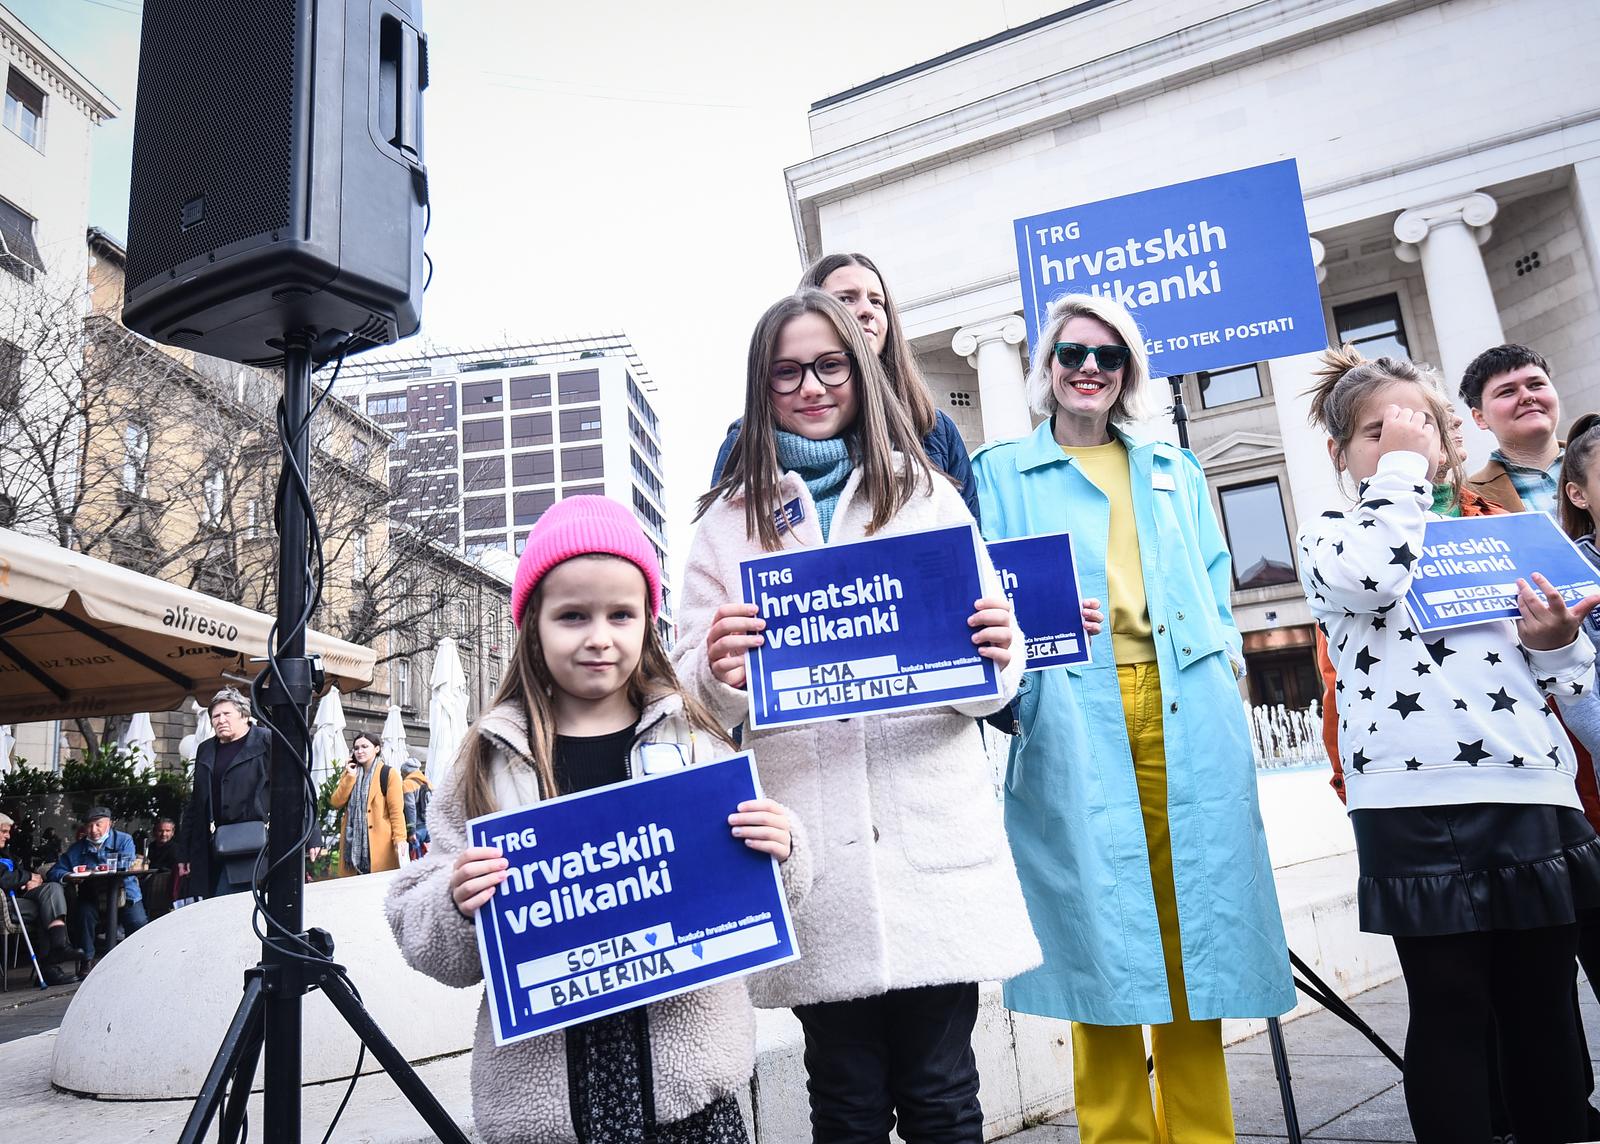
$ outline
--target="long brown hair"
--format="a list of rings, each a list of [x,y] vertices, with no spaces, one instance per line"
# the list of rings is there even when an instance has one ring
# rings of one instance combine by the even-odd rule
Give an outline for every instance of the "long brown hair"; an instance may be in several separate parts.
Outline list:
[[[870,258],[860,253],[834,253],[824,255],[812,263],[803,274],[797,292],[810,288],[822,289],[826,279],[843,266],[860,266],[876,276],[881,288],[886,319],[886,334],[882,351],[878,355],[892,391],[905,406],[919,440],[931,433],[936,423],[936,409],[932,395],[905,337],[897,307],[883,274]]]
[[[538,631],[542,584],[530,594],[508,672],[489,703],[489,711],[508,703],[518,706],[524,715],[532,762],[543,799],[560,795],[554,771],[554,755],[557,726],[553,695],[556,685],[546,663]],[[732,748],[732,739],[702,704],[683,690],[654,622],[647,618],[640,658],[627,683],[629,701],[639,713],[655,700],[674,693],[682,700],[684,714],[692,726]],[[474,726],[460,760],[466,814],[469,819],[501,809],[494,801],[491,762],[495,748]],[[623,559],[596,552],[573,559]],[[649,611],[648,589],[641,578],[645,612]]]
[[[696,521],[720,498],[729,499],[743,491],[747,536],[760,539],[763,550],[776,550],[782,545],[775,519],[782,471],[777,460],[776,427],[768,375],[782,330],[789,321],[809,312],[827,319],[854,360],[857,412],[854,423],[844,430],[852,465],[863,473],[859,488],[873,507],[867,534],[877,533],[921,489],[932,490],[932,468],[905,407],[894,396],[883,369],[859,325],[839,301],[821,290],[807,289],[774,303],[760,319],[752,336],[747,363],[747,388],[743,427],[732,448],[721,480],[698,500]],[[897,469],[893,453],[902,453],[906,463]]]
[[[1578,507],[1567,492],[1569,484],[1585,485],[1592,470],[1600,443],[1600,413],[1590,413],[1581,415],[1570,428],[1558,481],[1558,499],[1560,522],[1568,536],[1577,539],[1596,531],[1595,515],[1600,514],[1600,505],[1590,505],[1587,509]]]
[[[1309,421],[1322,428],[1343,452],[1355,435],[1363,406],[1374,393],[1393,382],[1411,382],[1420,388],[1434,420],[1446,459],[1446,482],[1453,490],[1453,501],[1458,504],[1465,479],[1463,459],[1450,434],[1451,412],[1436,374],[1430,368],[1402,358],[1365,359],[1353,346],[1346,344],[1337,349],[1330,348],[1321,355],[1314,385],[1304,392],[1311,397]]]

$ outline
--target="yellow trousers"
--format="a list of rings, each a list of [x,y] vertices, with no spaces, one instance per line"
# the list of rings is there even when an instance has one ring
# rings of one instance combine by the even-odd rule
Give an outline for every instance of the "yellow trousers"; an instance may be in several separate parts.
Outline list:
[[[1082,1144],[1227,1144],[1236,1138],[1221,1038],[1221,1020],[1193,1021],[1188,1016],[1167,809],[1167,787],[1160,686],[1156,663],[1121,665],[1117,667],[1146,836],[1163,953],[1174,1020],[1168,1024],[1150,1026],[1155,1076],[1153,1104],[1148,1075],[1142,1026],[1102,1026],[1074,1023],[1072,1032],[1077,1113]]]

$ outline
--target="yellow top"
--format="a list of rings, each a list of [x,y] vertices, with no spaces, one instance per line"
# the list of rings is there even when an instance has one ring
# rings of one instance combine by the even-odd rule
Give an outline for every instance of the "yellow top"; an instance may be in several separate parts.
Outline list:
[[[1106,572],[1109,599],[1108,604],[1115,662],[1124,664],[1155,661],[1156,655],[1146,598],[1136,520],[1132,501],[1130,469],[1126,449],[1119,439],[1103,445],[1084,447],[1061,446],[1065,456],[1075,459],[1088,479],[1107,496],[1109,503],[1109,533],[1107,541]]]

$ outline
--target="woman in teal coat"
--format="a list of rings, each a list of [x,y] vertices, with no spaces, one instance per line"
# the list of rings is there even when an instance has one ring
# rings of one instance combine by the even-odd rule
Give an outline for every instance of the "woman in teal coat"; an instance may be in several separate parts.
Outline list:
[[[1276,1015],[1294,1006],[1294,990],[1256,792],[1255,769],[1237,677],[1242,671],[1241,641],[1229,609],[1231,562],[1198,466],[1190,455],[1166,443],[1135,444],[1122,427],[1139,417],[1148,361],[1135,321],[1121,306],[1096,296],[1069,295],[1052,306],[1027,383],[1030,406],[1046,419],[1030,436],[984,449],[973,460],[988,539],[1071,531],[1083,596],[1107,602],[1110,629],[1092,641],[1093,663],[1032,673],[1023,682],[1006,786],[1006,824],[1045,964],[1005,985],[1006,1004],[1017,1011],[1072,1019],[1079,1124],[1082,1141],[1221,1142],[1235,1139],[1219,1019]],[[1157,1084],[1153,1107],[1146,1075],[1142,1025],[1151,1025]]]

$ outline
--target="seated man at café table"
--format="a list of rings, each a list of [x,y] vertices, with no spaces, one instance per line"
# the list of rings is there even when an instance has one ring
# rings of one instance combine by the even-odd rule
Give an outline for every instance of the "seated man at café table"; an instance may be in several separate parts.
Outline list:
[[[13,894],[24,921],[33,916],[44,924],[46,941],[39,953],[44,979],[48,985],[66,984],[74,979],[76,973],[64,963],[79,961],[81,955],[68,941],[66,896],[62,885],[46,881],[11,850],[10,842],[15,820],[0,812],[0,894]]]
[[[93,872],[101,866],[111,870],[131,868],[135,855],[132,835],[113,829],[110,810],[104,807],[92,807],[85,818],[85,836],[68,848],[49,873],[48,880],[59,883],[74,873]],[[130,875],[121,881],[101,880],[98,885],[92,882],[80,887],[74,917],[75,931],[85,958],[79,975],[81,980],[92,969],[96,957],[95,934],[103,913],[105,896],[120,889],[126,896],[119,913],[119,924],[130,934],[146,924],[147,920],[138,879]]]
[[[179,860],[179,850],[176,838],[177,824],[173,818],[163,817],[158,819],[152,828],[146,851],[149,867],[160,872],[149,877],[143,886],[146,915],[152,920],[170,912],[180,889],[176,871]]]

